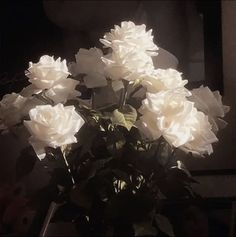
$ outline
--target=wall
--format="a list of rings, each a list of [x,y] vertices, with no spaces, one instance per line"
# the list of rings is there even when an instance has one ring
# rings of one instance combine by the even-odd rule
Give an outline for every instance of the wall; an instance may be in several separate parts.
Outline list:
[[[195,170],[210,169],[236,169],[236,107],[235,109],[236,101],[236,1],[228,1],[222,0],[222,33],[223,55],[223,67],[224,89],[224,94],[223,98],[224,104],[231,106],[231,110],[225,119],[228,123],[228,126],[218,134],[219,142],[214,145],[214,154],[210,158],[204,159],[194,159],[184,158],[185,162],[188,168]]]
[[[225,97],[225,101],[231,105],[231,112],[229,118],[229,122],[232,124],[229,126],[231,129],[231,145],[236,145],[236,111],[235,107],[236,103],[236,98],[235,94],[236,90],[236,37],[236,1],[222,1],[222,26],[223,52],[223,63],[224,77]],[[232,154],[235,155],[235,153]]]

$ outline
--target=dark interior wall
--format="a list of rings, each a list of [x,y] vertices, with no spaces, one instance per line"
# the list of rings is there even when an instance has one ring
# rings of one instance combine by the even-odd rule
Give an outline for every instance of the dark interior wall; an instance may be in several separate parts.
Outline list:
[[[125,1],[103,1],[103,7],[96,9],[101,5],[99,1],[64,1],[48,1],[39,0],[29,1],[25,1],[9,0],[0,3],[1,30],[1,42],[0,46],[1,56],[1,73],[5,72],[12,73],[18,73],[27,68],[29,61],[37,61],[41,55],[46,54],[64,58],[68,60],[73,60],[74,54],[82,47],[94,47],[98,41],[98,37],[96,40],[88,33],[98,29],[100,37],[116,23],[122,20],[134,20],[135,11],[137,10],[138,1],[129,1],[128,5]],[[86,14],[93,16],[94,20],[89,22],[86,21]],[[107,14],[106,8],[110,9]]]
[[[184,69],[184,63],[186,63],[186,55],[189,38],[186,19],[186,12],[189,2],[195,5],[194,1],[128,1],[45,1],[41,0],[27,1],[8,0],[0,3],[1,31],[1,72],[18,72],[26,69],[29,61],[36,61],[43,54],[49,54],[72,60],[74,55],[80,47],[90,47],[97,46],[102,47],[98,40],[105,32],[110,30],[114,24],[118,24],[122,21],[127,20],[132,20],[139,24],[145,23],[148,29],[152,28],[155,42],[161,47],[169,51],[179,59],[180,65],[180,69]],[[199,44],[196,41],[195,45]]]
[[[34,61],[38,59],[39,55],[46,54],[52,54],[56,56],[59,56],[62,40],[62,34],[61,29],[47,19],[46,15],[44,13],[42,1],[36,1],[4,1],[0,3],[1,15],[0,13],[1,21],[1,43],[0,47],[1,53],[1,72],[17,72],[27,68],[29,61]]]
[[[82,1],[76,0],[58,1],[54,0],[46,1],[41,0],[27,1],[8,0],[0,3],[0,19],[1,25],[0,34],[1,67],[0,74],[2,79],[2,74],[7,72],[10,78],[17,73],[23,74],[24,70],[28,68],[28,62],[32,61],[36,62],[41,55],[46,54],[64,58],[70,61],[74,60],[74,55],[81,47],[85,48],[94,47],[102,47],[99,40],[105,32],[110,30],[114,24],[118,24],[122,21],[127,20],[131,20],[138,24],[146,24],[148,29],[153,29],[154,40],[157,45],[165,49],[174,55],[179,61],[178,69],[184,73],[184,77],[191,81],[199,80],[200,74],[197,77],[195,72],[190,73],[190,66],[189,62],[199,60],[203,62],[203,21],[199,16],[205,11],[204,18],[212,18],[214,22],[219,25],[211,16],[220,2],[213,3],[209,1],[183,0],[147,1],[138,0],[126,1]],[[215,45],[216,39],[215,34],[218,26],[215,27],[209,26],[211,38],[205,42],[207,46],[209,58],[207,63],[212,64],[216,64],[219,57],[215,54],[217,45]],[[220,70],[220,66],[214,67],[214,69],[206,70],[207,78],[211,77],[216,68]],[[5,93],[8,93],[18,87],[14,84],[13,88],[5,88]],[[222,73],[217,72],[213,75],[216,79]],[[4,84],[3,80],[0,80],[0,85]],[[213,85],[211,89],[215,89]]]

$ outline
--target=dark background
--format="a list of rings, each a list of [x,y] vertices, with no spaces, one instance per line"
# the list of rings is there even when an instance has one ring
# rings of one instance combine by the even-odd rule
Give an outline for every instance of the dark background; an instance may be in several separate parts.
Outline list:
[[[28,67],[28,62],[38,60],[39,56],[43,54],[51,54],[57,56],[59,56],[61,46],[61,42],[63,37],[61,29],[48,20],[44,13],[42,1],[36,1],[5,1],[1,3],[1,72],[20,72]]]
[[[46,54],[57,57],[66,58],[68,62],[74,60],[74,55],[81,47],[86,48],[97,46],[102,47],[98,40],[104,33],[112,28],[114,24],[118,24],[124,20],[132,20],[139,24],[144,23],[136,14],[139,10],[139,1],[128,1],[128,8],[125,1],[102,1],[110,5],[107,13],[105,8],[99,9],[92,9],[99,1],[84,1],[91,5],[91,12],[94,16],[94,20],[83,27],[79,27],[75,23],[79,21],[76,17],[76,11],[71,13],[75,20],[70,21],[66,21],[60,26],[48,18],[44,5],[42,0],[26,1],[18,1],[12,0],[0,2],[0,9],[1,24],[0,33],[0,73],[1,97],[6,93],[13,91],[19,91],[25,83],[22,79],[30,61],[37,62],[40,56]],[[221,16],[220,1],[143,1],[144,10],[147,12],[148,18],[146,23],[148,29],[153,28],[154,41],[161,47],[167,50],[176,56],[179,61],[179,65],[178,69],[183,72],[186,78],[190,80],[187,66],[188,60],[188,49],[191,38],[186,21],[187,13],[187,5],[190,2],[194,4],[199,14],[203,15],[203,21],[205,65],[205,79],[204,84],[208,85],[213,89],[218,89],[223,93],[222,66],[221,37]],[[89,34],[89,29],[97,28],[99,33],[96,37],[92,39]],[[56,9],[57,5],[53,11],[59,14],[65,14],[65,10]],[[20,81],[9,85],[9,81]],[[200,83],[190,83],[192,87]],[[63,3],[67,1],[55,1]],[[196,30],[192,26],[191,31]],[[78,15],[83,13],[78,11]]]

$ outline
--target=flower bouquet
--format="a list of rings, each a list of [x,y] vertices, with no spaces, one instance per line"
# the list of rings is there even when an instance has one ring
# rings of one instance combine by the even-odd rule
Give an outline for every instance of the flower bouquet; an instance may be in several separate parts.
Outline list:
[[[213,152],[212,143],[217,142],[216,132],[227,124],[222,119],[230,107],[222,105],[222,100],[218,91],[213,92],[207,87],[201,87],[190,91],[185,86],[188,82],[182,78],[182,74],[173,68],[162,69],[153,63],[153,57],[158,57],[158,48],[153,41],[152,30],[146,31],[146,25],[136,25],[132,22],[122,22],[120,26],[116,26],[100,40],[104,48],[80,49],[75,56],[76,61],[68,64],[60,59],[45,55],[36,63],[30,62],[25,74],[31,84],[18,93],[6,94],[0,103],[1,132],[14,132],[20,127],[28,131],[28,141],[31,146],[22,153],[26,157],[32,146],[31,156],[35,155],[49,166],[52,178],[45,195],[50,196],[50,205],[39,236],[47,236],[49,223],[64,221],[73,223],[80,236],[163,236],[174,236],[174,232],[167,218],[161,214],[161,202],[166,199],[196,197],[191,185],[194,180],[183,164],[176,156],[176,151],[181,150],[192,155],[201,157],[209,155]]]

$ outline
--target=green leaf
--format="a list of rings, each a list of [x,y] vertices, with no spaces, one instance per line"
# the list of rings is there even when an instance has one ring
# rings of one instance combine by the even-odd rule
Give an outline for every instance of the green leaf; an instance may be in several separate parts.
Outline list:
[[[135,237],[138,236],[136,237],[147,236],[156,236],[157,234],[157,230],[156,228],[152,226],[151,222],[147,221],[148,222],[142,222],[133,224],[134,231],[135,233]]]
[[[141,82],[143,81],[140,79],[136,79],[133,84],[133,88],[134,88],[138,86],[139,88],[138,89],[142,88]]]
[[[92,178],[96,175],[97,171],[98,171],[104,167],[106,163],[110,161],[111,160],[111,156],[110,158],[97,160],[98,161],[91,162],[91,166],[90,171],[88,177],[88,179]]]
[[[119,125],[124,127],[128,129],[126,130],[130,130],[135,122],[137,118],[137,113],[136,109],[129,105],[125,105],[123,108],[114,110],[111,117],[111,120],[114,125]]]
[[[119,153],[126,143],[125,137],[123,135],[120,131],[116,130],[114,131],[109,131],[107,137],[106,145],[109,152],[114,155],[114,156],[119,154]]]
[[[75,186],[70,192],[70,197],[71,201],[77,205],[77,206],[82,207],[86,209],[90,209],[92,205],[92,197],[89,193],[87,189],[87,182],[83,181],[85,182],[81,182],[79,186]]]
[[[121,170],[117,169],[113,169],[112,171],[117,179],[119,179],[126,182],[128,184],[131,182],[130,179],[129,175],[125,172]]]
[[[176,166],[171,167],[171,169],[178,169],[182,171],[189,177],[191,177],[191,175],[189,171],[187,169],[183,162],[179,160],[177,160],[177,162]]]
[[[182,178],[182,180],[186,181],[188,183],[198,183],[198,181],[193,178],[191,174],[188,170],[187,168],[182,161],[178,160],[177,159],[177,163],[176,165],[171,167],[169,170],[169,172],[173,173],[174,171],[178,176],[178,178]]]
[[[92,151],[91,150],[91,148],[98,133],[98,130],[96,128],[89,126],[84,125],[80,130],[77,136],[78,140],[78,146],[82,146],[82,150],[80,154],[81,157],[88,152]]]
[[[112,83],[110,82],[108,82],[108,85],[104,87],[94,88],[93,91],[93,96],[94,108],[98,110],[100,110],[111,107],[118,104],[118,97],[114,91],[112,87]]]
[[[156,214],[155,217],[155,221],[158,227],[162,232],[171,237],[175,237],[175,235],[173,229],[173,228],[167,217],[164,216],[159,214]]]

